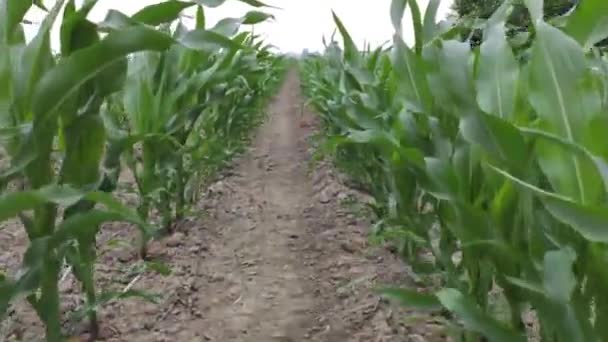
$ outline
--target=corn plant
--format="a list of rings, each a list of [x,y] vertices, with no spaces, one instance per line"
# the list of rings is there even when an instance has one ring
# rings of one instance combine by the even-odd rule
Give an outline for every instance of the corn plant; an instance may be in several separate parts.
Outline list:
[[[380,213],[381,227],[396,237],[402,253],[418,273],[439,278],[439,289],[431,295],[393,288],[383,291],[409,305],[448,310],[456,340],[520,341],[534,334],[525,327],[528,322],[540,328],[536,337],[544,341],[602,341],[608,337],[602,324],[607,308],[604,296],[605,276],[602,264],[606,249],[604,234],[606,147],[599,135],[607,123],[601,114],[606,112],[606,60],[593,45],[607,36],[605,3],[597,1],[582,1],[557,29],[543,20],[543,1],[525,1],[534,25],[529,49],[511,45],[504,28],[513,4],[506,2],[483,24],[483,39],[480,46],[460,39],[459,29],[436,23],[435,14],[439,1],[431,1],[423,18],[415,1],[392,1],[391,18],[395,31],[393,45],[388,53],[360,53],[337,16],[336,22],[345,44],[338,58],[335,45],[323,56],[304,62],[303,87],[331,130],[329,144],[337,152],[356,149],[351,158],[367,157],[364,172],[377,176],[367,184],[383,209]],[[401,20],[407,4],[414,22],[415,44],[410,48],[403,42]],[[530,322],[531,312],[538,318]]]
[[[107,114],[113,99],[129,79],[129,67],[140,60],[131,56],[154,51],[173,56],[178,46],[184,48],[183,56],[195,50],[205,54],[211,47],[240,45],[220,32],[199,27],[192,30],[182,29],[177,35],[155,27],[169,24],[179,17],[181,10],[198,4],[194,2],[171,1],[146,7],[130,18],[112,10],[104,22],[95,24],[86,18],[97,1],[86,1],[78,9],[73,1],[58,0],[50,10],[43,7],[40,1],[2,0],[0,4],[0,75],[3,81],[0,87],[0,139],[11,164],[1,172],[0,220],[19,217],[30,243],[23,257],[22,271],[17,275],[3,275],[0,279],[0,316],[4,317],[11,302],[20,297],[25,297],[46,327],[46,340],[63,341],[60,296],[58,288],[59,275],[65,261],[69,264],[86,297],[86,312],[90,321],[93,337],[97,332],[97,307],[111,297],[125,297],[124,293],[116,295],[99,294],[94,283],[94,265],[96,254],[96,236],[103,223],[110,221],[127,221],[139,227],[143,236],[151,236],[154,230],[135,211],[124,206],[109,194],[115,188],[117,171],[125,141],[117,140]],[[23,29],[24,15],[35,4],[48,12],[33,40],[26,42]],[[60,48],[56,52],[51,49],[50,30],[62,11]],[[268,17],[260,12],[253,12],[242,20],[254,22]],[[225,30],[234,27],[239,20],[224,20]],[[261,2],[248,0],[243,1],[261,7]],[[164,83],[163,87],[181,87],[173,83]],[[214,7],[224,1],[208,1]],[[187,87],[197,87],[196,82],[189,82]],[[200,100],[187,97],[184,102]]]
[[[99,164],[104,149],[105,133],[99,114],[99,107],[105,95],[113,92],[120,81],[120,62],[106,69],[86,64],[92,50],[102,45],[96,33],[84,18],[92,6],[92,1],[76,12],[72,1],[67,4],[62,25],[61,60],[58,64],[50,49],[49,32],[65,2],[59,0],[49,12],[35,38],[26,45],[20,21],[33,2],[3,1],[0,5],[2,15],[2,74],[5,81],[2,93],[2,123],[5,134],[4,146],[11,159],[11,167],[3,172],[3,182],[18,181],[23,191],[4,194],[2,200],[2,219],[19,216],[31,243],[24,257],[24,271],[17,279],[3,278],[0,313],[4,314],[10,301],[17,296],[25,296],[46,326],[47,340],[61,341],[60,302],[58,288],[59,275],[64,258],[73,266],[74,273],[82,285],[88,301],[95,302],[92,269],[95,235],[101,223],[113,220],[125,220],[147,227],[136,215],[106,194],[94,191],[101,176]],[[93,209],[94,203],[103,203],[107,210]],[[89,34],[76,37],[75,29],[83,30]],[[63,219],[57,222],[59,207],[63,208]],[[95,314],[91,311],[92,326],[96,324]],[[105,41],[110,45],[113,37]]]

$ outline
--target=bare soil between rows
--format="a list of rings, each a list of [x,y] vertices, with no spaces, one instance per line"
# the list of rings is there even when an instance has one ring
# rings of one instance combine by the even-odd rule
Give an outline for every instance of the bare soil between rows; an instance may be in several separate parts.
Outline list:
[[[414,287],[407,266],[383,248],[372,248],[368,244],[369,221],[342,203],[351,197],[365,202],[366,197],[343,185],[330,165],[322,162],[310,170],[311,146],[309,139],[315,132],[316,123],[313,115],[305,110],[302,115],[298,76],[292,69],[269,108],[269,118],[256,135],[248,152],[235,160],[233,165],[208,191],[194,210],[194,217],[180,224],[175,234],[161,241],[153,242],[149,251],[152,257],[168,265],[172,272],[164,276],[153,271],[140,272],[142,264],[136,256],[136,249],[119,241],[134,241],[137,235],[133,228],[122,224],[106,225],[99,236],[98,285],[101,289],[123,290],[127,287],[161,295],[158,305],[139,299],[127,299],[106,304],[101,311],[102,341],[186,341],[258,342],[317,341],[337,342],[348,341],[445,341],[442,326],[432,316],[399,308],[383,300],[372,290],[383,283]],[[42,326],[23,302],[16,302],[9,316],[0,324],[0,341],[41,341]],[[20,226],[9,221],[0,228],[0,267],[13,275],[17,270],[27,242]],[[66,315],[82,305],[75,280],[67,273],[61,282]],[[67,319],[64,328],[79,340],[87,341],[86,323]],[[121,195],[125,201],[135,202],[133,195]]]

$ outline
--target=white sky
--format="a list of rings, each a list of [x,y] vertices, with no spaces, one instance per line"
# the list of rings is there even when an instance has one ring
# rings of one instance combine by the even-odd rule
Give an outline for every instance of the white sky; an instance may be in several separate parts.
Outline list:
[[[312,51],[319,51],[323,49],[322,40],[323,35],[329,38],[335,27],[331,14],[332,8],[341,19],[359,47],[363,46],[364,41],[370,42],[374,47],[391,39],[393,31],[390,19],[389,11],[391,0],[263,0],[263,2],[282,8],[281,10],[271,9],[261,9],[275,15],[276,21],[256,25],[255,32],[264,35],[269,43],[274,45],[284,52],[300,52],[306,48]],[[100,0],[88,18],[94,21],[101,21],[109,9],[116,9],[129,15],[149,4],[163,2],[156,0]],[[207,22],[209,26],[213,25],[219,20],[226,17],[237,17],[241,16],[253,8],[236,0],[228,0],[225,4],[219,7],[206,9]],[[413,41],[412,25],[408,10],[404,19],[404,35],[408,44]],[[439,11],[438,18],[444,18],[453,0],[443,0]],[[38,11],[33,11],[26,16],[31,20],[40,21],[43,15]],[[426,7],[428,0],[417,0],[422,12]],[[35,31],[36,27],[30,27],[27,33],[30,37]],[[45,0],[45,5],[52,5],[54,0]],[[54,33],[56,39],[57,34],[56,29]],[[337,39],[341,41],[338,34]]]

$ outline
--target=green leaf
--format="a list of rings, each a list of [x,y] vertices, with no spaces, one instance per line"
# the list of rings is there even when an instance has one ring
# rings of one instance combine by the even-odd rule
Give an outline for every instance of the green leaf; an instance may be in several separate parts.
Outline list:
[[[97,184],[100,179],[100,164],[103,156],[105,144],[105,129],[101,119],[97,114],[80,116],[72,122],[68,123],[64,130],[66,145],[65,157],[62,166],[60,178],[63,184],[69,184],[79,188],[89,185]]]
[[[125,14],[119,11],[111,9],[106,13],[106,16],[102,22],[98,24],[98,28],[102,31],[117,30],[123,29],[130,26],[138,25],[138,23]]]
[[[409,4],[412,20],[414,32],[415,44],[415,48],[416,54],[420,56],[422,54],[423,42],[423,31],[421,14],[419,9],[417,0],[409,0]]]
[[[429,178],[432,182],[432,188],[427,190],[439,199],[455,201],[459,198],[460,192],[458,178],[450,163],[441,159],[430,157],[426,157],[425,160],[427,173]]]
[[[25,47],[19,61],[20,65],[14,74],[15,89],[17,109],[24,118],[28,114],[32,105],[32,95],[35,91],[36,84],[39,83],[45,73],[54,63],[50,45],[50,31],[60,13],[61,8],[65,1],[61,0],[56,2],[50,13],[44,19],[34,39]]]
[[[347,137],[348,141],[360,144],[375,144],[382,145],[388,148],[398,147],[398,142],[393,139],[393,137],[386,132],[382,130],[374,129],[368,129],[364,130],[348,130],[348,134]]]
[[[535,295],[540,297],[544,297],[545,295],[545,290],[542,285],[537,284],[523,279],[512,277],[505,277],[506,280],[510,283]]]
[[[193,0],[196,2],[202,5],[209,7],[217,7],[225,3],[227,1],[225,0]],[[254,7],[273,7],[266,4],[258,0],[237,0],[239,1],[247,4]]]
[[[596,171],[592,177],[602,179],[604,186],[603,192],[608,192],[608,162],[601,157],[595,155],[588,150],[583,146],[566,140],[556,135],[540,130],[529,128],[520,127],[519,130],[525,135],[537,139],[541,139],[561,147],[563,148],[562,152],[576,154],[584,158],[595,166]]]
[[[206,21],[204,8],[203,6],[199,6],[197,7],[196,16],[196,24],[195,28],[198,29],[205,29],[206,27]]]
[[[35,292],[40,287],[41,279],[45,271],[57,264],[53,263],[48,263],[48,238],[33,239],[24,254],[23,259],[23,272],[16,280],[8,279],[0,281],[0,317],[2,317],[9,307],[10,302],[20,295],[27,295]]]
[[[61,43],[61,52],[63,56],[67,56],[74,51],[90,45],[98,41],[99,37],[97,31],[97,26],[86,19],[87,16],[97,1],[89,1],[81,8],[77,11],[75,10],[74,1],[72,0],[66,6],[64,10],[64,17],[62,22],[60,31]]]
[[[213,7],[217,7],[223,4],[227,0],[195,0],[198,4],[213,8]]]
[[[129,221],[119,213],[115,212],[110,212],[93,209],[83,212],[76,212],[61,222],[51,236],[49,242],[50,248],[56,248],[70,240],[82,239],[86,240],[93,241],[101,224],[106,222],[121,221]]]
[[[490,158],[496,158],[502,162],[515,166],[522,170],[525,168],[525,164],[528,157],[528,149],[526,143],[518,129],[508,122],[497,117],[482,113],[468,116],[460,120],[460,131],[465,139],[470,143],[478,145],[485,150]]]
[[[453,40],[443,42],[441,47],[435,46],[431,46],[425,47],[424,54],[424,58],[432,71],[427,76],[429,87],[437,103],[449,112],[459,116],[467,115],[478,110],[472,74],[471,55],[470,44],[466,42],[461,42]],[[446,84],[459,85],[452,87],[445,87]]]
[[[573,14],[569,16],[565,31],[587,49],[604,39],[608,36],[608,16],[605,15],[608,13],[608,2],[601,0],[587,0],[583,1],[578,1],[576,8]]]
[[[570,248],[566,248],[561,250],[547,252],[544,257],[543,278],[544,286],[547,292],[547,296],[553,300],[563,304],[570,302],[571,296],[577,285],[577,280],[573,270],[573,265],[576,260],[576,253]]]
[[[98,74],[113,63],[131,53],[144,50],[164,50],[171,46],[173,42],[172,38],[160,32],[141,26],[133,26],[120,31],[112,32],[101,41],[87,48],[79,50],[64,60],[46,74],[36,86],[32,104],[34,113],[37,117],[49,119],[57,114],[57,109],[87,81]]]
[[[488,26],[485,31],[484,36],[484,40],[480,47],[480,51],[478,59],[478,67],[476,80],[477,96],[477,102],[480,108],[487,113],[497,115],[501,118],[507,120],[511,118],[514,109],[517,92],[517,87],[519,76],[519,65],[505,36],[505,22],[508,13],[507,9],[508,5],[502,5],[499,9],[488,22]]]
[[[197,4],[193,2],[179,1],[171,0],[173,1],[167,1],[147,6],[135,13],[131,18],[132,20],[154,26],[160,25],[160,24],[172,22],[178,18],[183,10]]]
[[[161,262],[155,261],[147,261],[145,264],[146,268],[147,268],[161,275],[166,276],[170,275],[172,272],[171,273],[171,268],[166,264]]]
[[[402,23],[404,12],[408,2],[408,0],[392,0],[391,5],[390,12],[392,24],[395,30],[400,37],[402,34]]]
[[[548,192],[521,180],[498,168],[492,167],[495,171],[514,182],[522,188],[526,190],[531,191],[536,195],[541,198],[542,202],[551,215],[560,221],[571,226],[575,230],[589,241],[596,242],[608,242],[608,211],[604,206],[582,205],[558,194]]]
[[[22,124],[17,126],[11,127],[6,127],[0,128],[0,141],[7,142],[11,141],[13,139],[26,135],[31,131],[32,127],[32,123]]]
[[[181,38],[180,43],[189,48],[196,50],[214,50],[220,47],[225,47],[235,49],[239,49],[243,47],[235,41],[223,35],[210,30],[194,30],[187,33]]]
[[[463,322],[466,328],[470,330],[475,331],[482,334],[492,341],[501,342],[507,342],[526,341],[525,337],[509,328],[482,311],[471,299],[466,297],[459,291],[455,289],[448,288],[438,292],[437,296],[442,305],[447,309],[455,313]]]
[[[555,197],[548,197],[543,200],[544,205],[555,218],[569,225],[589,241],[598,242],[608,242],[608,230],[606,229],[608,222],[608,214],[605,206],[598,206],[582,205],[575,202],[565,200]]]
[[[6,194],[0,197],[0,221],[13,217],[24,211],[33,209],[41,205],[48,203],[52,203],[66,207],[73,205],[83,199],[102,204],[110,211],[119,215],[129,222],[144,226],[149,226],[139,219],[139,217],[135,211],[125,206],[120,202],[113,198],[111,194],[103,192],[84,192],[65,185],[51,185],[35,190],[16,192]]]
[[[246,14],[242,20],[242,24],[249,25],[257,24],[261,22],[263,22],[269,19],[274,19],[274,16],[270,14],[264,12],[256,11],[251,11],[247,13]]]
[[[398,91],[402,98],[407,101],[406,106],[417,112],[427,112],[431,107],[430,91],[428,87],[423,61],[405,45],[401,37],[395,35],[393,50],[391,56],[394,74],[397,80]]]
[[[16,291],[16,287],[14,283],[10,280],[5,280],[3,279],[0,283],[0,317],[4,319],[6,316],[9,306],[10,302],[12,301],[15,296]]]
[[[590,115],[597,113],[580,113],[581,108],[585,108],[581,102],[585,100],[585,95],[579,85],[586,70],[585,56],[579,44],[559,30],[543,22],[539,22],[536,26],[536,38],[532,51],[530,70],[529,98],[532,105],[545,124],[543,129],[560,136],[571,142],[581,142],[586,131],[585,126]],[[576,156],[572,155],[562,155],[543,149],[539,155],[539,162],[554,188],[559,192],[585,202],[592,195],[595,186],[585,181],[584,169]]]
[[[352,38],[345,27],[340,19],[333,10],[332,13],[333,19],[340,33],[343,38],[344,44],[344,56],[346,60],[350,63],[354,63],[358,62],[360,58],[358,50]]]
[[[86,193],[85,199],[104,205],[108,211],[120,214],[126,222],[127,221],[133,223],[137,225],[145,231],[148,231],[152,228],[151,225],[143,221],[136,211],[131,208],[126,206],[122,203],[116,199],[109,193],[98,191]]]
[[[382,295],[391,299],[398,301],[401,305],[421,310],[437,310],[441,309],[441,304],[436,296],[432,294],[425,294],[412,290],[400,288],[381,288],[376,290]]]
[[[279,8],[277,7],[271,6],[264,3],[258,0],[237,0],[239,1],[247,4],[254,7],[262,7]]]
[[[66,206],[72,205],[84,197],[84,193],[65,186],[58,186],[49,186],[36,190],[8,193],[0,197],[0,221],[13,217],[24,211],[33,209],[41,205],[49,202]]]
[[[245,16],[238,18],[225,18],[217,22],[215,26],[208,31],[211,31],[227,37],[231,37],[235,35],[238,31],[241,25],[250,25],[259,23],[265,21],[265,20],[274,18],[274,16],[270,14],[264,12],[256,11],[251,11],[247,13],[246,12]]]
[[[585,322],[586,318],[576,312],[575,305],[572,301],[564,303],[547,296],[547,289],[534,283],[524,280],[513,278],[507,278],[508,281],[523,290],[527,292],[526,296],[535,307],[537,314],[542,320],[543,329],[549,334],[556,336],[560,336],[565,341],[599,341],[592,333],[589,322]],[[551,272],[554,273],[548,277],[551,279],[544,279],[552,282],[549,286],[554,288],[549,291],[563,291],[568,292],[571,285],[570,280],[564,278],[574,276],[572,273],[571,251],[566,250],[552,251],[547,253],[554,253],[549,257],[550,261],[548,264],[546,256],[543,273]],[[556,274],[560,270],[564,271],[564,274]],[[567,284],[560,284],[559,281],[565,281]],[[560,256],[557,254],[565,254]]]
[[[31,0],[0,0],[0,43],[7,44],[12,41],[12,38],[15,30],[21,23],[25,15],[32,5],[33,4]]]
[[[438,29],[436,22],[437,13],[441,0],[429,0],[429,1],[424,14],[423,25],[423,39],[425,43],[429,42],[436,36]]]
[[[225,18],[218,21],[214,27],[208,30],[228,37],[235,35],[237,33],[240,26],[244,18]]]

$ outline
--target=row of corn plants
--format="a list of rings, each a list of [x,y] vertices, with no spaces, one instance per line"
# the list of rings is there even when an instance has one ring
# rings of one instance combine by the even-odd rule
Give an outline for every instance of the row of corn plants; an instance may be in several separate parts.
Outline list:
[[[175,222],[179,222],[191,204],[196,202],[201,185],[239,149],[253,127],[259,124],[265,101],[277,87],[285,62],[270,53],[270,47],[249,32],[238,33],[238,23],[255,23],[267,18],[262,12],[253,12],[242,18],[225,20],[212,29],[226,36],[237,35],[229,43],[229,49],[216,49],[194,50],[184,46],[176,45],[161,53],[150,51],[134,54],[128,63],[125,87],[108,101],[104,116],[110,128],[112,157],[108,162],[118,167],[119,155],[123,157],[135,180],[139,198],[138,213],[145,220],[153,210],[161,217],[161,232],[171,233]],[[178,36],[185,34],[186,30],[182,24],[174,29],[163,27],[167,34]],[[200,31],[205,29],[204,12],[199,6],[196,26]],[[143,235],[141,251],[145,258],[145,242],[152,237]],[[114,172],[114,180],[118,173]]]
[[[483,32],[482,44],[473,44],[462,36],[471,29],[436,21],[439,0],[431,0],[423,15],[415,0],[393,0],[390,15],[395,31],[391,47],[360,51],[337,16],[333,16],[343,39],[343,49],[332,40],[323,55],[307,56],[301,64],[302,88],[322,119],[327,138],[323,148],[375,198],[375,235],[392,240],[420,278],[429,281],[429,291],[419,292],[400,287],[382,290],[409,307],[438,311],[444,317],[450,334],[458,341],[608,341],[608,269],[605,264],[608,259],[608,143],[604,136],[608,125],[608,65],[602,50],[594,45],[608,36],[608,3],[600,0],[581,0],[571,12],[548,23],[545,19],[542,0],[524,0],[532,25],[524,35],[508,35],[508,18],[514,3],[506,0],[488,20],[476,23]],[[402,17],[408,7],[412,15],[415,43],[410,47],[403,40]]]
[[[238,31],[242,25],[252,25],[270,19],[271,15],[254,9],[241,18],[225,18],[209,29],[205,24],[204,8],[220,6],[225,0],[169,1],[145,7],[130,17],[112,9],[102,22],[94,23],[87,17],[98,1],[88,0],[77,6],[74,0],[58,0],[48,9],[40,0],[0,0],[0,139],[4,154],[0,179],[0,221],[18,218],[30,240],[19,273],[11,274],[0,271],[0,318],[5,319],[12,302],[24,297],[44,324],[47,341],[63,341],[60,287],[60,273],[69,268],[81,286],[93,339],[98,331],[97,309],[109,300],[146,294],[135,290],[114,292],[95,287],[96,238],[105,223],[113,221],[129,222],[141,232],[143,253],[147,241],[167,231],[187,213],[205,179],[242,146],[251,128],[260,121],[265,100],[277,85],[284,67],[282,58],[271,53],[269,46],[251,33]],[[140,200],[138,208],[131,208],[115,198],[122,166],[132,170]],[[34,5],[47,12],[34,39],[27,41],[24,34],[25,15]],[[182,10],[196,8],[196,25],[191,29],[182,23]],[[51,27],[60,26],[60,47],[51,47]],[[254,0],[240,0],[255,7],[265,7],[264,3]]]

